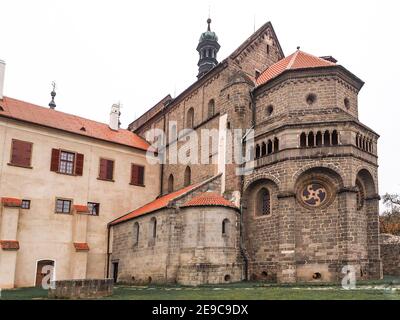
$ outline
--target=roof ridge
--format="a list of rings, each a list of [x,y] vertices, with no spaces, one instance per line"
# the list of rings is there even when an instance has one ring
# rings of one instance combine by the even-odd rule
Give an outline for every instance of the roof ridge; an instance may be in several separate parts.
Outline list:
[[[4,100],[7,106],[7,100],[12,100],[26,104],[28,104],[34,107],[40,108],[47,111],[54,112],[70,116],[78,120],[84,119],[82,120],[89,121],[107,126],[109,125],[105,122],[103,122],[87,118],[81,116],[66,112],[53,109],[26,101],[6,96],[4,96]],[[130,130],[122,128],[118,129],[121,130],[128,131],[132,132]]]
[[[289,62],[285,69],[286,70],[292,69],[291,68],[297,58],[298,55],[300,51],[301,50],[297,50],[296,52],[292,54],[292,57]]]

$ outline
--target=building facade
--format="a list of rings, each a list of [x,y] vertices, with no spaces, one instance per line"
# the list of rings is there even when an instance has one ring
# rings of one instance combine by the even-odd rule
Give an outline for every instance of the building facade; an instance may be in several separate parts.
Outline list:
[[[127,130],[116,128],[112,129],[106,124],[99,123],[3,96],[0,102],[0,245],[0,288],[25,287],[41,285],[42,279],[52,271],[52,277],[57,280],[70,279],[105,278],[107,263],[107,224],[122,212],[126,212],[151,200],[158,195],[159,166],[148,166],[146,159],[147,142]],[[142,180],[138,182],[135,174],[136,168],[144,168]],[[111,117],[110,126],[114,125]],[[149,183],[152,187],[146,187]]]
[[[176,97],[166,96],[124,130],[119,128],[119,107],[113,106],[108,125],[58,112],[53,100],[49,110],[0,95],[0,155],[1,239],[0,266],[0,287],[27,286],[39,283],[44,275],[41,266],[50,264],[54,267],[56,280],[68,279],[113,277],[115,281],[127,283],[178,283],[191,285],[224,283],[245,280],[275,281],[285,283],[310,281],[323,282],[340,281],[348,267],[361,279],[376,279],[382,276],[379,240],[379,211],[377,147],[379,135],[358,120],[358,94],[364,83],[330,56],[316,57],[298,49],[286,58],[271,23],[266,23],[223,61],[218,62],[219,40],[208,19],[208,29],[201,35],[197,48],[199,56],[197,81]],[[231,159],[236,151],[235,141],[239,141],[244,160]],[[151,143],[156,150],[149,162],[148,153]],[[203,135],[204,132],[215,132],[216,136]],[[187,144],[197,136],[197,143]]]
[[[239,239],[235,244],[236,257],[228,255],[228,245],[224,243],[223,227],[208,230],[203,241],[209,238],[218,239],[219,245],[210,247],[223,251],[215,258],[204,256],[197,264],[181,258],[174,265],[175,271],[166,276],[163,272],[169,264],[163,262],[142,266],[138,255],[127,245],[130,235],[136,236],[132,224],[137,223],[141,227],[141,219],[155,219],[173,216],[158,208],[141,212],[135,211],[124,221],[119,221],[114,231],[113,260],[119,267],[123,281],[144,282],[150,279],[154,269],[158,270],[157,282],[177,281],[184,284],[217,283],[247,279],[285,282],[308,281],[339,281],[349,266],[359,278],[375,279],[383,276],[379,250],[377,152],[378,135],[358,120],[358,93],[363,85],[362,81],[342,66],[331,56],[317,57],[298,50],[285,58],[271,23],[265,24],[228,57],[220,63],[215,62],[219,48],[217,35],[211,31],[209,19],[208,29],[201,37],[197,49],[199,53],[199,69],[198,80],[173,100],[169,95],[130,125],[129,129],[142,136],[155,129],[163,130],[167,137],[164,147],[166,163],[161,166],[161,192],[164,196],[219,176],[219,187],[215,190],[239,209],[239,217],[235,224]],[[189,250],[193,256],[204,249],[202,241],[189,249],[185,245],[185,235],[189,227],[183,221],[189,220],[196,225],[191,232],[200,235],[206,227],[202,209],[187,214],[184,205],[172,200],[165,206],[179,212],[178,219],[167,223],[180,230],[175,236],[181,240],[167,244],[157,238],[152,246],[164,252],[171,250],[177,253]],[[248,149],[253,169],[245,174],[237,174],[242,164],[226,162],[226,155],[233,152],[232,145],[226,143],[227,132],[242,128],[244,137],[251,128],[254,133],[254,145]],[[203,145],[199,142],[196,149],[185,149],[188,134],[181,130],[192,129],[199,137],[204,129],[215,129],[220,133],[216,148],[207,149],[208,163],[194,161],[193,154],[201,154]],[[222,227],[221,206],[208,206],[209,214],[219,218],[217,224]],[[171,161],[170,156],[184,150],[188,158],[185,164]],[[192,281],[180,276],[187,270],[192,270]],[[218,270],[219,276],[212,278],[213,270]],[[231,265],[240,268],[240,272],[232,269]],[[203,274],[200,283],[196,276]],[[140,268],[139,277],[134,273]]]

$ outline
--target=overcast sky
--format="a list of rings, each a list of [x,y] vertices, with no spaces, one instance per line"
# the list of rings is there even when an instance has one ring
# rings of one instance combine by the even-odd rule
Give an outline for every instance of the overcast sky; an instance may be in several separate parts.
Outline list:
[[[56,101],[58,110],[108,123],[111,104],[122,102],[122,124],[125,128],[129,123],[169,93],[174,97],[196,80],[198,55],[195,50],[201,32],[205,31],[209,8],[211,8],[212,28],[217,33],[221,47],[218,57],[220,61],[225,58],[259,27],[267,21],[272,22],[285,55],[291,54],[299,45],[303,51],[319,56],[332,55],[344,66],[366,82],[359,96],[360,120],[381,135],[379,142],[380,192],[400,192],[400,174],[399,165],[400,141],[399,128],[400,105],[398,95],[400,91],[399,42],[400,21],[398,0],[367,1],[343,0],[327,1],[258,1],[254,0],[238,1],[157,1],[153,0],[139,1],[128,0],[88,1],[0,0],[0,59],[7,61],[4,95],[45,106],[50,102],[51,81],[55,80],[58,87]]]

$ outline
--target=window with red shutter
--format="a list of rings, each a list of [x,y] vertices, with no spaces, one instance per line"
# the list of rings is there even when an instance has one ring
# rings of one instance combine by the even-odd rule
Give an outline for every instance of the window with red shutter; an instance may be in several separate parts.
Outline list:
[[[81,176],[83,175],[84,157],[84,155],[79,153],[77,153],[76,156],[76,163],[75,174]]]
[[[12,139],[11,155],[10,160],[10,164],[13,165],[24,167],[30,167],[31,165],[32,148],[33,144],[30,142],[23,141],[14,139]]]
[[[60,154],[60,150],[58,149],[52,149],[51,159],[51,163],[50,170],[54,172],[58,172],[59,170]]]
[[[113,181],[114,161],[112,160],[100,158],[100,165],[99,172],[99,176],[98,178],[102,180],[106,180]]]
[[[144,168],[145,167],[133,164],[132,163],[131,174],[131,184],[134,185],[140,186],[144,186]]]

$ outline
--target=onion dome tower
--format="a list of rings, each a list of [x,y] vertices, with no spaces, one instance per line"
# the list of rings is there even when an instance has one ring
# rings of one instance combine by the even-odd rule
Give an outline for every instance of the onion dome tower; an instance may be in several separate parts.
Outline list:
[[[196,50],[199,52],[199,60],[198,64],[199,70],[197,77],[200,78],[208,72],[218,64],[217,58],[217,54],[220,48],[220,46],[218,42],[218,38],[215,32],[211,31],[210,25],[212,20],[208,17],[207,22],[208,26],[207,31],[202,34],[199,40],[199,43]]]

